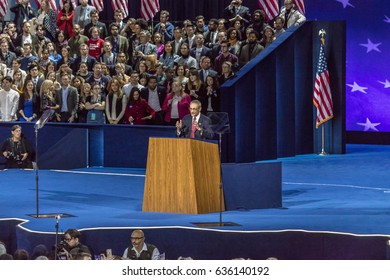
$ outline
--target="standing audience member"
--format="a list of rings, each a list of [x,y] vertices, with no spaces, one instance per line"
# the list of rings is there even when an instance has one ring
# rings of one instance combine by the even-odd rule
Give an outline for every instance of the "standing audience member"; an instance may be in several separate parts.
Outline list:
[[[125,94],[123,94],[122,89],[122,84],[118,78],[112,78],[108,84],[108,94],[106,97],[106,106],[105,111],[107,119],[109,124],[116,124],[123,123],[123,118],[125,111],[127,102],[127,98]]]
[[[22,27],[23,23],[28,21],[35,17],[35,13],[34,12],[29,4],[30,0],[21,0],[21,1],[10,8],[10,11],[14,13],[15,14],[14,19],[16,30],[17,33],[20,34],[22,30]]]
[[[225,61],[229,61],[235,69],[238,69],[238,57],[234,54],[229,52],[229,47],[228,42],[224,41],[220,43],[221,49],[221,54],[216,57],[214,63],[214,68],[217,72],[219,76],[220,75],[222,74],[222,65]]]
[[[258,36],[257,32],[253,30],[249,34],[248,39],[248,43],[242,47],[239,58],[239,62],[240,68],[242,67],[261,52],[264,48],[257,40],[258,40]]]
[[[107,29],[106,25],[102,22],[99,21],[99,12],[96,10],[92,10],[90,14],[91,20],[91,21],[85,28],[84,35],[90,38],[91,37],[91,33],[90,31],[92,27],[97,27],[99,32],[99,37],[103,39],[107,37],[108,35]]]
[[[72,37],[73,37],[73,23],[74,11],[73,6],[71,2],[71,0],[64,0],[63,3],[63,8],[59,11],[57,19],[57,26],[59,30],[63,31],[64,36],[67,40]]]
[[[106,119],[105,114],[105,96],[102,94],[100,85],[98,84],[93,84],[92,87],[92,94],[88,96],[87,95],[85,107],[88,112],[87,115],[87,122],[90,123],[98,123],[102,124],[105,123]]]
[[[268,25],[264,28],[263,37],[260,42],[260,43],[264,48],[268,46],[276,39],[275,34],[275,30],[270,26]]]
[[[41,0],[40,3],[40,8],[38,9],[37,16],[37,23],[42,25],[44,28],[46,32],[46,37],[50,39],[52,41],[54,41],[56,33],[57,26],[56,24],[57,16],[56,14],[51,7],[48,0]]]
[[[158,85],[156,76],[151,76],[148,81],[148,85],[147,87],[142,89],[141,92],[141,97],[146,100],[155,113],[155,116],[149,123],[156,125],[163,125],[164,123],[164,112],[162,109],[166,94],[164,92]]]
[[[183,87],[181,83],[175,80],[172,85],[172,92],[167,95],[164,101],[163,107],[162,108],[165,113],[165,124],[175,126],[176,122],[182,119],[185,115],[189,114],[189,106],[191,99],[189,95],[183,91]]]
[[[0,91],[0,122],[3,121],[15,121],[17,118],[17,113],[19,102],[19,93],[11,88],[12,84],[12,78],[7,76],[2,79],[2,88]]]
[[[131,234],[131,239],[130,237],[131,245],[132,246],[130,246],[124,250],[123,257],[132,260],[158,260],[160,254],[158,249],[155,245],[147,243],[145,243],[145,236],[143,231],[141,230],[134,230]]]
[[[128,99],[126,108],[124,116],[124,123],[127,124],[143,125],[147,124],[147,121],[154,119],[155,113],[146,100],[141,97],[140,91],[138,88],[134,87],[131,91]]]
[[[79,4],[75,9],[73,19],[73,25],[77,24],[79,25],[81,29],[81,33],[84,34],[84,29],[91,21],[91,16],[90,18],[91,11],[96,9],[94,7],[88,4],[88,0],[79,0]]]
[[[292,26],[297,26],[305,22],[306,21],[306,17],[297,10],[294,5],[293,0],[284,0],[284,5],[281,9],[279,16],[280,17],[284,19],[284,24],[283,28],[286,29]]]
[[[26,81],[25,86],[23,92],[20,96],[19,101],[18,114],[19,112],[19,120],[22,122],[31,122],[37,119],[40,114],[40,99],[34,86],[34,84],[31,80],[27,80],[29,81]]]
[[[283,28],[285,20],[281,17],[276,17],[275,22],[274,20],[275,36],[277,39],[281,34],[285,32],[285,29]]]
[[[206,79],[206,100],[204,104],[203,102],[205,109],[201,112],[205,114],[209,112],[219,112],[220,110],[220,88],[217,77],[208,76]]]
[[[243,0],[232,0],[230,4],[224,9],[224,17],[230,24],[234,22],[233,21],[237,20],[241,20],[247,25],[251,18],[250,12],[248,7],[242,5]]]
[[[71,123],[75,122],[77,118],[77,114],[79,99],[77,89],[69,85],[71,77],[68,73],[62,73],[61,76],[61,88],[55,92],[56,103],[59,107],[57,111],[57,122],[67,122]]]
[[[162,42],[165,43],[173,40],[174,32],[174,26],[169,20],[170,13],[166,10],[164,10],[160,12],[160,22],[156,24],[153,30],[153,33],[159,33],[163,35]]]

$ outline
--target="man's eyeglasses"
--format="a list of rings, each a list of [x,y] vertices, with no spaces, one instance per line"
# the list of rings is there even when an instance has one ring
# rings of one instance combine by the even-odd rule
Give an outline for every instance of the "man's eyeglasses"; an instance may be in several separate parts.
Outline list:
[[[139,240],[145,238],[143,237],[131,237],[131,240]]]
[[[74,238],[71,237],[69,238],[64,238],[65,242],[66,240],[67,242],[72,240]]]

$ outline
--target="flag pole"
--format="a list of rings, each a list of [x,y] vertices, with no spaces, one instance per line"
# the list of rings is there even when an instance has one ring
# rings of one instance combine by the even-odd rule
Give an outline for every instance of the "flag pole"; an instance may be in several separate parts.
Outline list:
[[[325,133],[324,124],[321,125],[322,129],[321,136],[322,141],[322,145],[321,152],[320,151],[319,155],[324,156],[324,155],[328,155],[328,154],[325,150]]]

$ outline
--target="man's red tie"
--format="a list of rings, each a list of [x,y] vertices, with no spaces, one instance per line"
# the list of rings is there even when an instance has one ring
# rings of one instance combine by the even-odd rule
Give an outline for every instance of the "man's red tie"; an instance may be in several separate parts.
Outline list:
[[[196,126],[195,124],[196,118],[195,115],[193,118],[191,131],[190,138],[195,138],[195,134]]]

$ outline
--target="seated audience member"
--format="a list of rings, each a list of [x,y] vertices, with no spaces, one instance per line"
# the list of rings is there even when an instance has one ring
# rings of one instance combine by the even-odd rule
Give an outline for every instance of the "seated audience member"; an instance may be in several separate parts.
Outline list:
[[[177,134],[179,137],[194,138],[209,139],[213,139],[214,133],[211,128],[211,120],[205,115],[201,114],[201,102],[198,100],[193,100],[190,104],[190,114],[185,116],[184,116],[182,120],[177,121],[176,126],[177,130]]]
[[[147,124],[147,120],[152,120],[155,116],[155,111],[153,110],[145,99],[141,98],[140,90],[135,86],[131,91],[128,100],[124,116],[124,123],[133,125],[134,124],[139,124],[143,125]]]
[[[189,95],[183,91],[183,87],[181,83],[177,81],[172,83],[172,92],[166,95],[162,108],[165,113],[165,123],[168,125],[176,125],[177,121],[181,120],[186,115],[190,113],[189,108],[189,104],[191,103],[191,99]]]
[[[123,257],[132,260],[158,260],[160,254],[158,249],[155,245],[147,243],[145,243],[145,236],[143,231],[141,230],[134,230],[131,234],[131,246],[125,249],[124,254],[123,252]]]
[[[13,255],[13,259],[16,260],[28,260],[30,259],[28,251],[24,249],[16,249]]]
[[[1,152],[5,159],[6,159],[5,168],[9,169],[12,168],[32,168],[32,162],[31,160],[32,150],[30,145],[26,138],[22,137],[22,130],[21,126],[17,125],[12,125],[11,132],[12,136],[4,141],[1,147]]]

